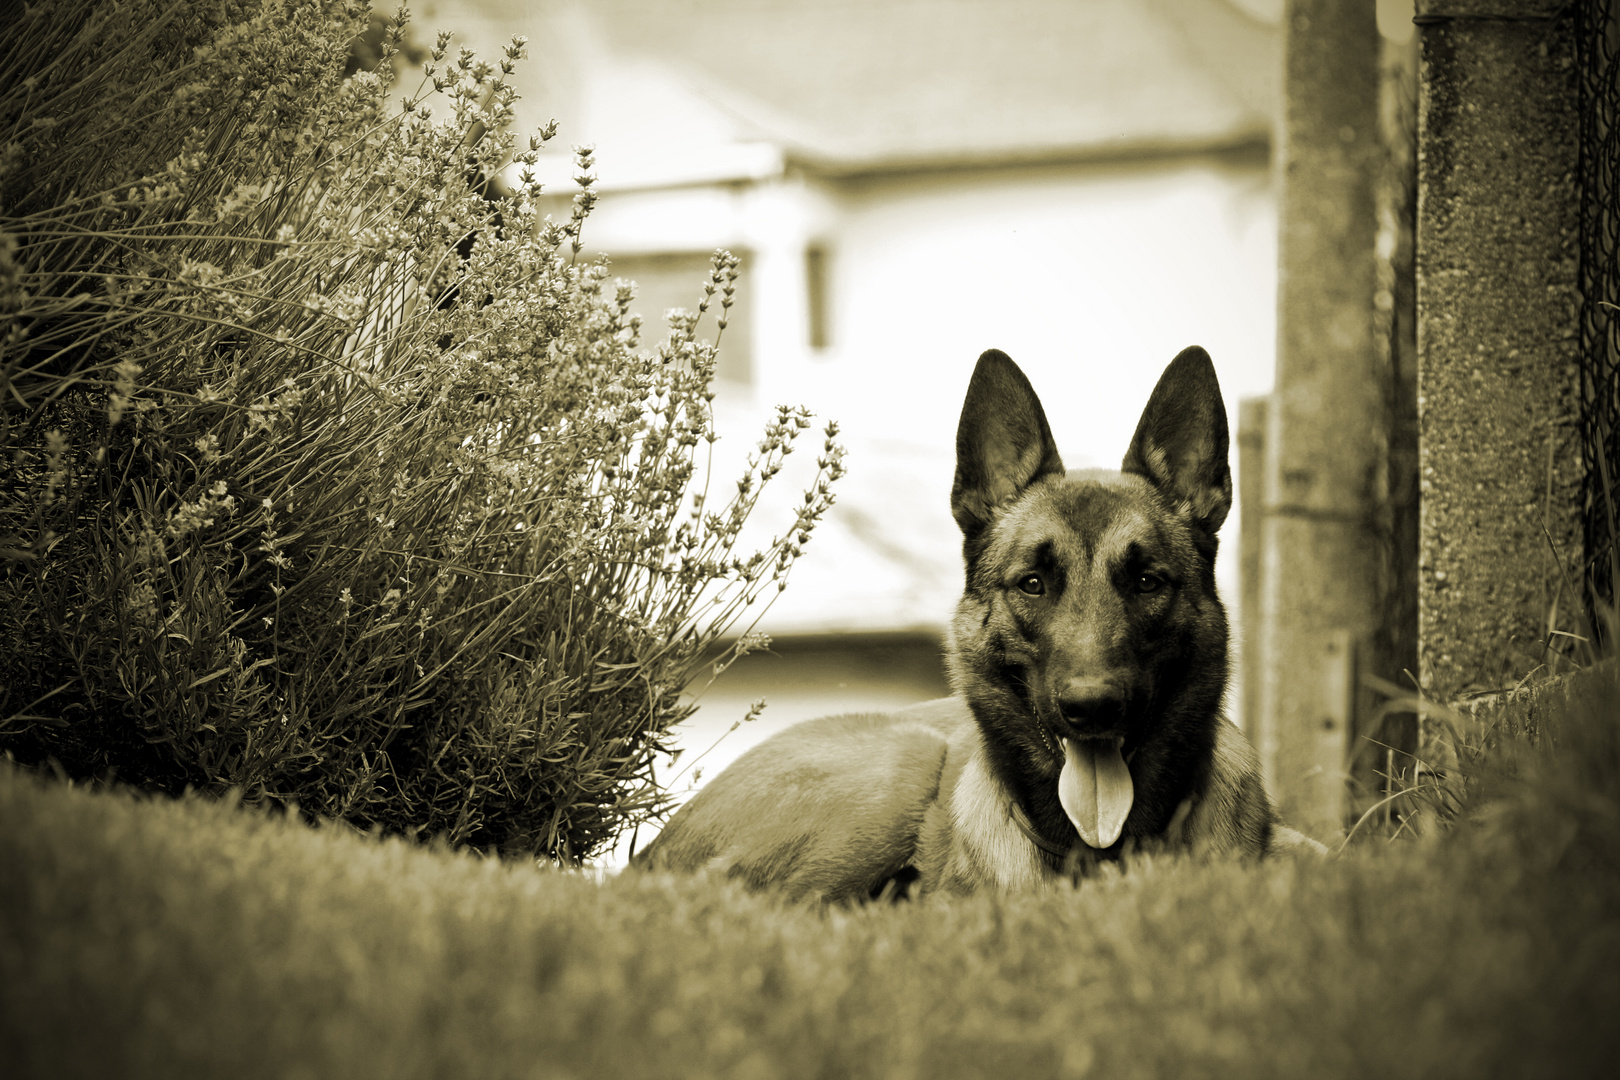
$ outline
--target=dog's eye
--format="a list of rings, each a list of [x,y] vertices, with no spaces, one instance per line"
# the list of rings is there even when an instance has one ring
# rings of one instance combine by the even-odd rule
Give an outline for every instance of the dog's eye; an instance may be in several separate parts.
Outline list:
[[[1021,591],[1029,595],[1036,596],[1044,594],[1045,590],[1044,583],[1039,575],[1029,574],[1019,580],[1017,584]]]
[[[1159,591],[1164,586],[1164,579],[1150,572],[1144,572],[1137,577],[1135,587],[1139,593],[1148,594]]]

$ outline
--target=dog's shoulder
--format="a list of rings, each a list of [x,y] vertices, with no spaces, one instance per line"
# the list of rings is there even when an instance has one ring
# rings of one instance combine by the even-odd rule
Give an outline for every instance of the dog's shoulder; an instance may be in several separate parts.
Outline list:
[[[985,752],[982,731],[976,724],[953,731],[941,777],[939,798],[927,809],[918,846],[919,895],[935,892],[970,893],[987,886],[1006,893],[1037,885],[1050,876],[1036,847],[1010,815],[1011,795],[996,775]]]
[[[774,885],[795,896],[840,900],[859,896],[911,862],[926,812],[937,797],[949,745],[972,720],[965,706],[951,698],[893,711],[830,716],[794,725],[745,753],[681,808],[636,863],[647,868],[724,873],[756,887]]]
[[[1182,838],[1191,851],[1213,854],[1261,857],[1276,853],[1326,854],[1326,847],[1280,822],[1265,788],[1258,755],[1244,734],[1228,719],[1220,719],[1208,770],[1185,816]]]

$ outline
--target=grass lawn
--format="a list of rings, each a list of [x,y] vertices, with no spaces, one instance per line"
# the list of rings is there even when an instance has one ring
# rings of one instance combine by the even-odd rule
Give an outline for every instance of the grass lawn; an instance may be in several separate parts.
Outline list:
[[[1369,843],[1334,861],[1248,865],[1149,860],[1076,890],[829,910],[791,905],[717,881],[627,873],[607,880],[370,838],[198,799],[148,800],[48,783],[0,764],[0,1043],[7,1077],[976,1077],[1431,1077],[1612,1075],[1620,1045],[1620,739],[1612,694],[1563,726],[1554,749],[1519,754],[1514,776],[1491,779],[1466,822],[1440,839]]]

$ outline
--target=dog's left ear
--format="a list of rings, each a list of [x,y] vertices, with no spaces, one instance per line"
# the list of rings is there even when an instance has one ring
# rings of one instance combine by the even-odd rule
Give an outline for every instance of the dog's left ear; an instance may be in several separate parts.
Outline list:
[[[1166,367],[1145,408],[1123,462],[1121,470],[1145,477],[1212,537],[1226,519],[1234,496],[1228,459],[1229,433],[1225,409],[1212,361],[1204,349],[1194,346],[1184,350]]]

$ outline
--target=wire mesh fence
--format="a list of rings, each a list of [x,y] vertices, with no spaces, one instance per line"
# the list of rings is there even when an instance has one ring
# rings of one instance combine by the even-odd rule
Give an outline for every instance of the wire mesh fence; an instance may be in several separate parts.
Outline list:
[[[1582,518],[1587,571],[1587,600],[1594,616],[1614,604],[1616,571],[1620,558],[1616,545],[1616,527],[1620,512],[1620,477],[1615,466],[1620,452],[1620,299],[1620,125],[1620,35],[1615,0],[1581,0],[1577,5],[1577,58],[1580,69],[1582,102],[1579,156],[1581,315],[1580,335],[1581,399],[1577,420],[1584,467]]]

